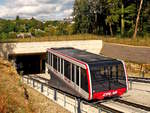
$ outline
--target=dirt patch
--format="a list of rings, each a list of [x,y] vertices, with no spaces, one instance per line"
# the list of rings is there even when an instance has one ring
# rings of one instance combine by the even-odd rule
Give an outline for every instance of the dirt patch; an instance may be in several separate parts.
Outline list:
[[[44,96],[40,94],[34,90],[21,83],[21,80],[15,69],[12,65],[12,64],[7,61],[0,58],[0,113],[67,113],[68,111],[64,109]],[[26,95],[28,95],[28,98],[26,98]],[[26,92],[25,90],[26,88]]]
[[[128,62],[126,62],[127,72],[130,77],[131,75],[137,77],[145,77],[150,78],[150,64],[139,64]]]
[[[30,100],[32,103],[33,109],[37,110],[36,111],[36,113],[70,113],[70,112],[66,110],[59,105],[53,102],[49,99],[46,97],[42,95],[38,92],[32,89],[33,88],[29,88],[27,89],[29,93],[29,97],[37,97],[35,98],[30,98]]]
[[[22,113],[32,113],[34,112],[32,108],[31,109],[28,101],[27,103],[27,101],[24,97],[24,89],[21,87],[23,86],[20,81],[19,77],[16,72],[12,65],[8,61],[4,60],[1,57],[0,60],[0,113],[15,113],[13,112]]]

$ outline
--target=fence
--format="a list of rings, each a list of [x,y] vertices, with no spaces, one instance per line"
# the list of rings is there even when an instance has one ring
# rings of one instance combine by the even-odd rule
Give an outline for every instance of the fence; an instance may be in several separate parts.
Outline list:
[[[33,88],[42,94],[55,102],[63,107],[69,111],[73,113],[101,113],[103,111],[108,112],[110,111],[104,110],[104,109],[97,106],[91,105],[84,102],[77,98],[62,92],[56,89],[49,86],[45,83],[38,80],[32,79],[34,78],[26,77],[22,77],[22,82],[27,84],[29,86]]]

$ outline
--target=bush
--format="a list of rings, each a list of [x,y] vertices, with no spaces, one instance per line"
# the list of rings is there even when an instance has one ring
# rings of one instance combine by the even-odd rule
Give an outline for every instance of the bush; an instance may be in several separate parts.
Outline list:
[[[56,30],[55,26],[50,26],[48,27],[47,27],[43,30],[47,33],[46,34],[51,36],[56,35]]]
[[[72,35],[73,33],[73,25],[67,25],[66,30],[68,35]]]
[[[0,34],[0,39],[7,39],[8,35],[8,34],[3,32],[3,33]]]
[[[49,33],[50,31],[50,35],[53,35],[51,36],[56,35],[56,27],[52,26],[51,27]]]
[[[40,37],[46,36],[46,32],[39,29],[36,29],[35,32],[35,36]]]
[[[9,32],[8,37],[9,38],[16,38],[17,36],[16,32]]]

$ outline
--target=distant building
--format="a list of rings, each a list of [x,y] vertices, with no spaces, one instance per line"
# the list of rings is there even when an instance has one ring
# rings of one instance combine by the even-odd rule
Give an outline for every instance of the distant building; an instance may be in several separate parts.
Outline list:
[[[17,34],[17,38],[32,38],[33,37],[31,33],[19,33],[21,34]]]
[[[73,16],[68,17],[64,18],[64,20],[62,21],[67,22],[73,24],[74,23],[73,18]]]

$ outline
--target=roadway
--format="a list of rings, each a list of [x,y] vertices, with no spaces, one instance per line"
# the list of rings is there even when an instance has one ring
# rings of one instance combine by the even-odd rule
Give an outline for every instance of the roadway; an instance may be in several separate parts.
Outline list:
[[[107,43],[105,43],[104,41],[103,46],[101,53],[102,54],[109,57],[120,59],[127,61],[130,61],[138,63],[146,64],[150,64],[150,47],[134,46],[125,45],[121,44]]]

